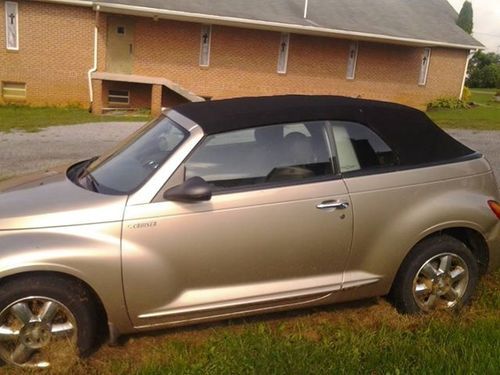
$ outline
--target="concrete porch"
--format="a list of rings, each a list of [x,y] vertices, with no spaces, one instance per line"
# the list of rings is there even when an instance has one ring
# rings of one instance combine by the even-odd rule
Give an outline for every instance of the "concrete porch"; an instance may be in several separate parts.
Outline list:
[[[154,77],[103,72],[95,72],[91,75],[93,94],[92,113],[100,115],[107,110],[121,109],[125,110],[134,109],[150,109],[152,116],[156,116],[160,114],[162,108],[170,108],[178,104],[186,102],[198,102],[206,100],[175,83],[167,79],[160,77]]]

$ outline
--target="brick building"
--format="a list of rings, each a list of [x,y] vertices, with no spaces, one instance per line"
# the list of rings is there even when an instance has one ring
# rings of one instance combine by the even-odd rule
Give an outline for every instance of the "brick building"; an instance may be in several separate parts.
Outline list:
[[[34,105],[90,105],[96,114],[107,108],[151,108],[153,113],[181,102],[232,97],[291,93],[332,94],[389,100],[419,107],[438,97],[460,97],[469,55],[483,46],[455,25],[457,14],[446,0],[207,0],[132,0],[86,1],[82,0],[8,1],[0,0],[0,20],[6,24],[0,30],[0,60],[1,102],[19,102]]]

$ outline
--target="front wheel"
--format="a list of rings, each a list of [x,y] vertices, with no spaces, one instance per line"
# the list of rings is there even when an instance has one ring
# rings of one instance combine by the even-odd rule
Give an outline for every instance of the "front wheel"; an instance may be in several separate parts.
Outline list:
[[[477,262],[469,248],[462,242],[452,237],[444,235],[429,238],[416,245],[403,263],[395,279],[390,295],[391,300],[399,311],[403,313],[429,312],[435,310],[455,310],[468,303],[475,289],[479,276],[479,272]]]
[[[48,367],[59,368],[69,365],[79,354],[83,354],[91,348],[94,341],[96,329],[96,311],[94,302],[86,289],[78,282],[51,275],[40,275],[38,276],[17,277],[6,281],[0,288],[0,357],[5,363],[26,368],[44,368]]]

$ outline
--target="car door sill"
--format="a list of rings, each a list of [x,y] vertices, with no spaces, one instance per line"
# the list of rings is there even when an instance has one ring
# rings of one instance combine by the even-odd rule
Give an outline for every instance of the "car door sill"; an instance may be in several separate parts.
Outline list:
[[[317,303],[330,297],[335,292],[332,292],[325,295],[322,295],[315,298],[297,302],[287,303],[257,308],[252,308],[244,310],[240,310],[197,317],[183,319],[159,323],[148,324],[134,327],[137,329],[144,329],[161,326],[173,326],[199,322],[210,320],[216,320],[247,315],[262,313],[297,307],[304,305],[309,305],[315,303]]]
[[[169,309],[161,311],[142,314],[137,317],[140,319],[146,319],[177,316],[182,315],[194,314],[220,310],[245,308],[245,306],[249,306],[262,305],[272,303],[278,303],[281,301],[287,301],[299,299],[308,299],[312,296],[324,295],[341,289],[341,283],[308,288],[289,292],[283,292],[264,295],[224,301]]]
[[[371,284],[378,282],[380,277],[364,274],[365,278],[358,280],[345,283],[343,288],[338,284],[331,285],[283,294],[279,296],[275,295],[255,298],[250,300],[229,301],[220,303],[210,304],[185,308],[172,309],[164,311],[142,314],[137,317],[142,320],[151,319],[168,319],[171,321],[160,323],[154,323],[135,327],[139,329],[159,325],[174,325],[208,319],[214,319],[240,315],[245,315],[255,313],[288,308],[292,308],[298,306],[312,304],[328,298],[334,293],[339,291]],[[203,316],[192,316],[198,314]]]

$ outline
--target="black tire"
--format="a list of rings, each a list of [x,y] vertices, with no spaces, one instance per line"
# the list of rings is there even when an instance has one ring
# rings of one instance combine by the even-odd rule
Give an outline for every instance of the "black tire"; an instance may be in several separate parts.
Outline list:
[[[22,275],[14,277],[0,283],[0,312],[10,305],[14,302],[31,296],[44,297],[54,300],[65,306],[74,316],[77,326],[77,344],[79,355],[84,356],[90,352],[94,345],[96,339],[97,327],[97,311],[96,304],[92,295],[81,282],[53,274],[34,274],[32,275]]]
[[[414,294],[414,282],[415,278],[421,269],[427,262],[436,257],[443,254],[451,254],[460,258],[463,262],[466,268],[468,275],[468,281],[462,296],[456,304],[448,308],[448,310],[458,310],[464,305],[470,302],[471,297],[475,290],[479,277],[479,270],[477,261],[469,248],[462,242],[453,237],[446,235],[440,235],[425,239],[416,245],[404,260],[397,274],[392,286],[389,296],[390,300],[400,313],[412,314],[426,312],[419,304]]]

